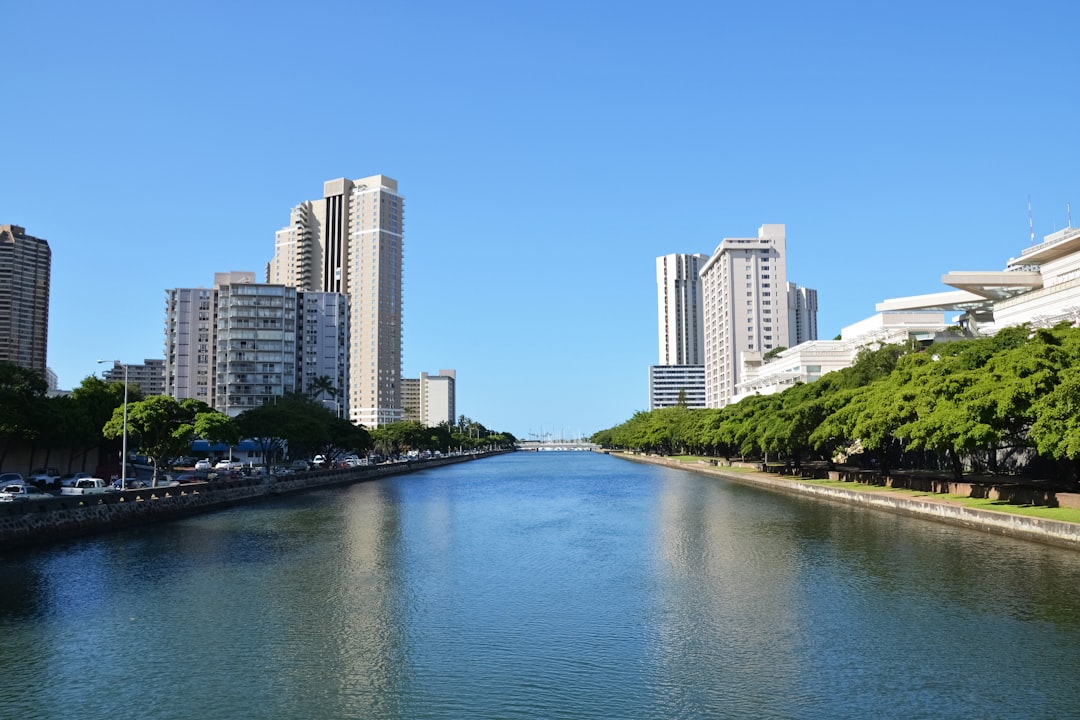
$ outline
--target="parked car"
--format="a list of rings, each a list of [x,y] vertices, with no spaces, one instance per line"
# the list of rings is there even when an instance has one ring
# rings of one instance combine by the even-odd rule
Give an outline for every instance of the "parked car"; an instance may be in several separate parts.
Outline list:
[[[80,478],[74,486],[61,488],[61,495],[83,495],[104,493],[109,491],[108,483],[104,480],[99,478]]]
[[[213,469],[216,471],[239,471],[243,469],[243,463],[239,461],[226,459],[221,459],[214,465]]]
[[[0,486],[0,502],[9,502],[39,500],[49,499],[55,497],[34,485],[22,482],[20,483],[12,483]]]
[[[39,487],[50,486],[55,484],[60,479],[61,475],[59,471],[55,468],[36,468],[27,481]]]
[[[178,484],[205,483],[207,480],[206,476],[194,473],[182,473],[176,477],[175,479]]]
[[[115,479],[108,485],[107,489],[111,492],[116,492],[124,490],[134,490],[143,489],[149,487],[148,482],[129,477],[122,479]]]
[[[315,455],[310,465],[314,468],[323,468],[326,464],[326,460],[325,456],[321,455]]]
[[[61,476],[59,483],[61,487],[74,487],[77,481],[84,478],[89,478],[93,476],[89,473],[85,472],[74,472],[76,473],[71,473]]]
[[[0,485],[5,485],[17,483],[21,484],[25,482],[25,481],[22,475],[18,473],[2,473],[0,476]]]
[[[297,472],[301,472],[308,471],[310,467],[309,463],[305,460],[296,460],[291,463],[289,467],[292,471]]]
[[[208,471],[214,468],[211,462],[208,458],[204,458],[197,461],[194,466],[195,471]]]

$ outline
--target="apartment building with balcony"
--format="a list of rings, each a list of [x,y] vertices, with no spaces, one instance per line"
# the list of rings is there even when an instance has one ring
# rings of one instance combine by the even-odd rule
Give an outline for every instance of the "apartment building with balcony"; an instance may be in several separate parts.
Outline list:
[[[10,224],[0,225],[0,362],[13,364],[37,372],[46,380],[51,267],[51,250],[47,241],[27,234],[24,227]]]
[[[178,399],[197,398],[232,416],[270,402],[287,393],[304,392],[313,395],[317,379],[325,375],[335,389],[345,386],[345,349],[348,337],[347,298],[337,293],[303,292],[286,285],[256,283],[254,272],[215,273],[213,288],[170,289],[167,300],[165,377],[166,393]],[[343,417],[347,411],[335,394],[331,409]]]

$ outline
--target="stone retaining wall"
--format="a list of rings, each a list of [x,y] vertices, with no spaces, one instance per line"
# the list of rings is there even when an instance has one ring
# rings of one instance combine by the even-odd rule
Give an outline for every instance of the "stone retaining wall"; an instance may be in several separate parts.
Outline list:
[[[924,499],[888,493],[852,490],[784,479],[777,473],[738,473],[708,462],[692,464],[676,462],[662,457],[611,453],[618,457],[718,475],[734,482],[757,485],[768,489],[866,506],[901,514],[937,520],[974,529],[1076,549],[1080,549],[1080,524],[972,508],[931,498]],[[882,486],[888,481],[890,487],[913,487],[896,483],[896,478],[882,478],[880,474],[862,471],[847,472],[833,471],[828,475],[833,479],[843,479]],[[923,487],[914,487],[928,492],[964,494],[962,485],[938,480]],[[1074,507],[1080,496],[1067,493],[1057,493],[1053,501],[1060,507]],[[988,492],[1002,493],[1002,499],[1008,499],[1010,487],[989,486]],[[1010,497],[1020,498],[1018,492]],[[999,497],[988,494],[984,497]]]
[[[240,503],[250,502],[269,497],[319,488],[350,484],[476,459],[486,455],[477,454],[335,470],[317,471],[287,476],[249,477],[233,480],[186,484],[167,488],[151,488],[93,495],[68,495],[45,500],[0,503],[0,544],[7,549],[50,543],[131,526],[154,523],[221,509]]]

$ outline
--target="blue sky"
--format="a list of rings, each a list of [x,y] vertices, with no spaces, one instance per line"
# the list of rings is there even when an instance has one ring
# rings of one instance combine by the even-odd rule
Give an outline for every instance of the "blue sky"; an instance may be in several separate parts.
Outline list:
[[[0,223],[18,223],[53,249],[49,363],[66,389],[101,370],[97,358],[162,358],[165,289],[211,285],[214,271],[263,270],[292,205],[321,196],[323,180],[383,173],[397,179],[406,200],[403,373],[457,369],[459,413],[520,436],[588,433],[617,424],[647,406],[647,367],[657,361],[655,256],[676,252],[711,252],[723,237],[752,237],[763,222],[787,224],[789,280],[819,290],[819,335],[829,339],[887,298],[944,290],[940,276],[949,270],[998,269],[1029,244],[1028,196],[1037,238],[1067,225],[1066,203],[1079,202],[1076,35],[1080,6],[1072,2],[770,2],[444,2],[82,3],[7,3],[0,15],[6,33],[0,81],[6,103],[0,118]]]

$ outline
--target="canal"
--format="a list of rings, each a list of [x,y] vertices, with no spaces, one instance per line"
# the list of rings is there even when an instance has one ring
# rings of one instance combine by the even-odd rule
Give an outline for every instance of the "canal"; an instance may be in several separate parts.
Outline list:
[[[1056,718],[1080,716],[1080,553],[850,506],[768,492],[704,475],[581,452],[511,454],[347,487],[323,490],[43,549],[6,553],[0,566],[0,718],[305,719],[867,718]]]

